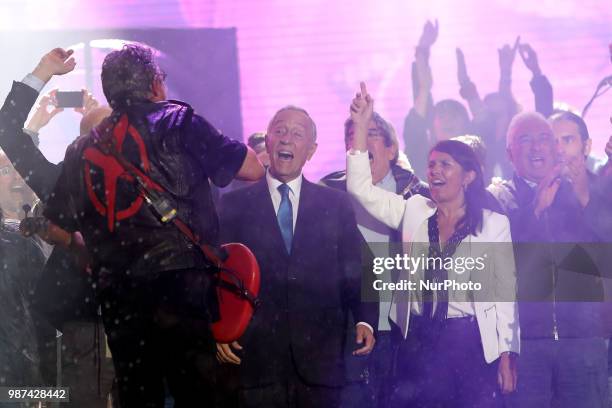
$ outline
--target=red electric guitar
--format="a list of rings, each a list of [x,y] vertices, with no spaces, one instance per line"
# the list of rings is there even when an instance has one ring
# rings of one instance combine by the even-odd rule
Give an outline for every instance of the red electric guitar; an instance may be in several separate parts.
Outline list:
[[[260,287],[260,271],[256,258],[249,248],[239,243],[229,243],[221,247],[221,255],[212,252],[212,248],[207,246],[201,246],[203,251],[209,260],[214,259],[218,262],[217,267],[219,271],[216,284],[219,307],[220,320],[212,324],[212,330],[215,340],[220,343],[230,343],[240,338],[246,329],[259,303],[257,297]],[[24,236],[38,235],[51,245],[57,245],[72,251],[77,258],[78,265],[86,271],[91,260],[79,233],[70,234],[49,221],[43,217],[27,217],[20,222],[20,231]]]
[[[228,254],[221,266],[217,284],[217,292],[220,315],[220,320],[212,324],[212,331],[217,343],[230,343],[239,339],[247,328],[255,310],[259,305],[258,297],[260,286],[260,273],[259,266],[255,257],[248,247],[239,243],[230,243],[222,246],[222,250]]]

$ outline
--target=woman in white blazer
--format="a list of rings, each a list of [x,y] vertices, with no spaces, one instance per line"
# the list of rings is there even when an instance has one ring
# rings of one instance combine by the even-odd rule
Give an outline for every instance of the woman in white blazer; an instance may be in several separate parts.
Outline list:
[[[433,262],[412,272],[400,268],[400,281],[414,281],[415,287],[394,291],[390,318],[397,326],[405,339],[415,338],[420,364],[410,364],[411,372],[406,374],[418,379],[412,392],[421,407],[490,407],[496,404],[498,391],[510,394],[517,384],[514,357],[519,351],[518,309],[516,303],[516,274],[508,218],[486,208],[487,198],[480,163],[470,147],[458,141],[442,141],[432,148],[429,157],[428,178],[432,200],[416,194],[406,200],[401,196],[372,185],[367,146],[368,130],[368,125],[373,109],[373,102],[362,82],[361,90],[350,106],[355,128],[351,149],[347,154],[347,189],[373,216],[393,228],[401,229],[406,253],[414,259],[427,257],[445,259],[473,258],[482,268],[468,272]],[[469,289],[432,290],[427,284],[450,281]]]

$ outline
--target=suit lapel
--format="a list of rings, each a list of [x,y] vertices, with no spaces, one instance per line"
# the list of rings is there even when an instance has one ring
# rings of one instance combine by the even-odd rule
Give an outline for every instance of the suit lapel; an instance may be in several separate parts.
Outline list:
[[[260,229],[256,228],[253,230],[269,231],[269,242],[265,243],[265,246],[275,250],[278,254],[283,254],[284,257],[288,256],[278,223],[277,217],[275,212],[266,178],[265,177],[259,181],[253,198],[253,205],[257,206],[254,212],[255,216],[253,222],[254,224],[258,224],[262,227]]]
[[[316,220],[316,203],[315,194],[313,194],[313,185],[307,179],[303,178],[300,194],[296,224],[292,244],[292,255],[295,255],[295,252],[306,247],[304,240],[308,239],[309,236],[312,237],[309,233],[309,227],[313,224],[313,220]]]

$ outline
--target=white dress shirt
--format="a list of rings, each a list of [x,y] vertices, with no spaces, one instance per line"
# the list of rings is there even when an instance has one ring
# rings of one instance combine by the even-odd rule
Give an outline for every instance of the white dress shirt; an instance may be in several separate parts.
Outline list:
[[[45,82],[35,76],[31,74],[27,74],[21,82],[37,91],[39,93],[40,93],[45,85]]]
[[[297,221],[299,203],[302,181],[302,174],[287,183],[284,183],[276,179],[267,170],[266,175],[266,180],[274,208],[275,215],[278,213],[281,201],[281,194],[278,188],[281,184],[287,184],[289,187],[289,199],[292,205],[292,213],[293,231],[295,234],[296,219]]]

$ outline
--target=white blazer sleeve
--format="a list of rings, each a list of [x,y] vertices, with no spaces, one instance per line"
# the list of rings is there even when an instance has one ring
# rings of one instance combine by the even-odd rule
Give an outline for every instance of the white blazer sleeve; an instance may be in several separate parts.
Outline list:
[[[406,202],[402,196],[385,190],[372,184],[372,180],[368,152],[348,152],[347,154],[347,191],[356,198],[367,211],[375,218],[392,228],[397,229],[400,227],[405,210]]]
[[[495,252],[494,257],[495,300],[497,319],[498,345],[500,354],[508,351],[520,353],[520,331],[518,309],[518,305],[516,301],[517,288],[516,279],[516,269],[509,222],[507,217],[495,213],[491,220],[495,222],[498,232],[497,237],[492,240]]]

